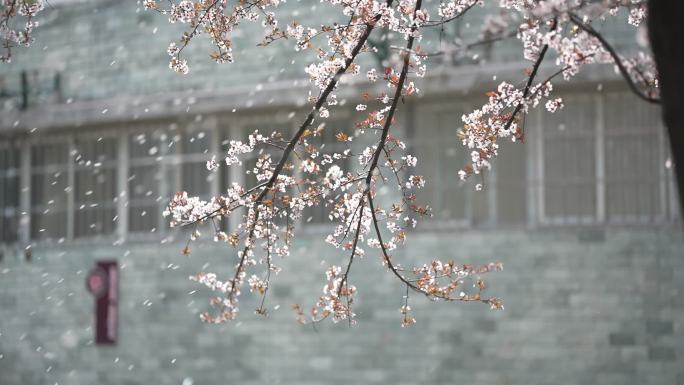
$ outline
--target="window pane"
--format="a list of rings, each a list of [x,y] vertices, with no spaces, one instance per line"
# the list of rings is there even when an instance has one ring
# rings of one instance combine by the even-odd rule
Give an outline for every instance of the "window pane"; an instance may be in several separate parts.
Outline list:
[[[433,220],[467,220],[466,198],[468,186],[460,181],[458,172],[468,161],[467,150],[458,140],[456,134],[461,125],[461,119],[462,111],[445,112],[419,111],[414,134],[414,147],[412,151],[418,160],[415,170],[410,171],[426,178],[426,186],[417,192],[417,203],[422,206],[429,205],[433,210]],[[473,178],[480,178],[480,176],[473,176]]]
[[[159,167],[155,164],[151,165],[131,166],[129,178],[129,193],[132,200],[155,200],[159,194],[159,185],[161,177]]]
[[[582,98],[575,95],[564,98],[565,107],[554,113],[542,113],[543,124],[542,128],[544,139],[543,153],[544,183],[544,213],[547,220],[559,223],[592,223],[596,217],[596,141],[595,104],[593,98]]]
[[[199,196],[205,199],[209,198],[211,194],[211,182],[217,175],[213,172],[207,170],[206,161],[202,161],[198,162],[188,162],[181,164],[183,180],[180,190],[187,191],[189,196]],[[225,163],[221,166],[225,167]]]
[[[496,175],[497,222],[503,224],[522,224],[526,223],[527,213],[527,205],[526,196],[527,192],[526,167],[526,144],[511,141],[507,139],[500,144],[499,153],[492,166],[495,171]]]
[[[184,134],[184,140],[182,144],[184,154],[206,154],[210,152],[212,139],[212,132],[208,130],[197,129]]]
[[[182,136],[181,143],[178,144],[182,151],[182,156],[178,157],[175,164],[179,164],[182,179],[180,184],[177,188],[178,190],[185,191],[192,196],[199,196],[205,199],[210,199],[212,190],[211,189],[213,179],[217,177],[216,173],[207,170],[206,166],[206,162],[211,159],[210,151],[213,138],[213,132],[209,130],[199,129],[186,131]]]
[[[56,143],[51,143],[33,144],[31,150],[32,167],[45,167],[50,166],[54,167],[59,166],[65,166],[68,161],[68,146],[65,142],[60,143]]]
[[[607,94],[606,99],[605,122],[606,134],[605,145],[606,167],[606,213],[609,221],[626,222],[645,222],[652,221],[664,214],[662,205],[666,186],[659,183],[665,176],[664,162],[660,147],[662,128],[660,124],[660,112],[658,108],[647,104],[630,94]]]
[[[17,236],[19,204],[19,150],[10,144],[0,143],[0,243],[9,243],[17,240]]]
[[[59,239],[67,237],[67,214],[63,209],[62,211],[53,211],[42,213],[35,213],[31,215],[31,235],[32,239]]]
[[[76,155],[75,178],[75,224],[74,235],[78,237],[102,234],[111,234],[115,229],[114,217],[116,213],[114,200],[116,196],[116,173],[117,139],[112,137],[94,137],[86,138],[80,137],[75,140]]]
[[[31,162],[32,166],[31,185],[31,239],[58,239],[67,236],[67,207],[69,186],[68,185],[68,171],[67,164],[69,157],[67,143],[54,139],[48,143],[34,144],[31,149]]]
[[[191,196],[199,196],[205,199],[209,199],[211,194],[211,181],[216,177],[214,173],[207,170],[206,163],[211,157],[210,153],[212,140],[212,131],[201,129],[189,129],[173,136],[173,148],[175,151],[171,157],[167,157],[169,170],[167,171],[172,180],[180,182],[178,185],[174,184],[169,185],[170,191],[171,195],[177,191],[185,191]]]
[[[131,231],[138,232],[149,232],[154,228],[158,227],[158,217],[156,214],[159,206],[158,199],[160,195],[161,171],[157,164],[151,164],[153,165],[131,166],[129,172],[129,226]]]
[[[135,159],[140,158],[155,157],[159,155],[159,139],[155,132],[148,133],[139,133],[131,134],[129,138],[129,154],[130,158]]]
[[[75,191],[76,207],[75,224],[75,236],[83,236],[99,234],[111,234],[114,230],[114,223],[113,219],[116,214],[114,199],[116,195],[116,168],[107,168],[109,169],[80,170],[76,171],[75,178],[76,182]]]
[[[116,162],[117,158],[117,140],[113,137],[95,137],[85,138],[76,136],[74,143],[76,154],[74,159],[77,165],[85,167],[99,167],[105,165],[110,165]]]
[[[161,185],[164,178],[164,169],[162,165],[164,158],[163,153],[175,150],[175,146],[161,148],[161,144],[165,144],[170,140],[163,130],[150,130],[149,132],[129,134],[129,151],[130,163],[128,173],[128,179],[129,199],[128,203],[129,217],[129,231],[145,233],[153,232],[159,227],[161,211],[160,206],[163,200]],[[166,185],[175,186],[171,182],[177,180],[171,175],[166,175]]]
[[[131,204],[129,207],[129,231],[134,232],[145,233],[155,231],[159,225],[159,217],[161,214],[158,205]]]

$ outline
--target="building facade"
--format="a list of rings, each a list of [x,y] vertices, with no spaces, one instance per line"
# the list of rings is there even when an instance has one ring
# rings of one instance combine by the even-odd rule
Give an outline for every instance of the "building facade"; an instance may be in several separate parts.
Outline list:
[[[460,182],[456,174],[468,155],[455,136],[462,114],[485,102],[483,94],[504,78],[519,81],[526,67],[510,49],[485,49],[479,58],[444,57],[421,85],[422,95],[402,106],[394,133],[405,138],[428,182],[420,197],[431,203],[435,215],[410,235],[408,245],[394,257],[406,264],[421,263],[436,256],[473,264],[502,261],[506,269],[490,278],[492,294],[504,298],[506,310],[498,313],[473,304],[431,303],[422,298],[411,298],[418,323],[408,330],[400,327],[403,288],[381,266],[379,257],[368,255],[352,277],[360,291],[357,326],[323,325],[316,330],[296,323],[290,304],[312,305],[322,285],[319,261],[338,262],[346,257],[322,242],[331,225],[322,211],[313,209],[297,226],[300,237],[273,284],[267,319],[252,314],[256,299],[245,298],[238,322],[219,326],[202,324],[196,314],[207,309],[209,294],[186,279],[188,275],[206,269],[229,275],[234,251],[208,239],[193,243],[190,257],[181,255],[189,232],[169,229],[161,211],[176,190],[209,198],[233,182],[250,183],[250,163],[213,173],[206,171],[205,161],[221,154],[229,140],[244,138],[255,129],[293,131],[305,112],[308,84],[286,43],[258,51],[244,47],[236,64],[220,66],[209,63],[204,45],[191,46],[191,74],[183,78],[168,70],[164,47],[180,33],[163,18],[142,10],[137,2],[101,1],[61,5],[46,14],[34,47],[17,53],[16,61],[0,71],[0,384],[271,384],[414,383],[451,384],[684,384],[684,246],[667,139],[658,108],[639,102],[610,70],[598,66],[558,89],[566,107],[554,114],[536,112],[525,117],[525,143],[505,143],[490,172],[483,176],[484,192]],[[86,274],[98,260],[117,260],[120,270],[118,340],[112,347],[94,344],[93,298],[85,289]],[[363,85],[339,91],[346,102],[325,125],[352,134],[356,117],[351,111]],[[297,1],[285,10],[302,18],[320,10]],[[465,39],[477,32],[467,24],[456,24],[450,32]],[[336,143],[332,136],[322,138],[331,148]]]

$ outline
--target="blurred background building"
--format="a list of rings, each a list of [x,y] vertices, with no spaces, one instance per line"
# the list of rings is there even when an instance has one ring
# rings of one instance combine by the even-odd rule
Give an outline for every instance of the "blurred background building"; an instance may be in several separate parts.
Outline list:
[[[474,304],[431,303],[416,296],[410,299],[419,323],[402,330],[399,311],[404,288],[370,255],[355,268],[352,279],[359,288],[358,327],[322,324],[316,330],[296,323],[290,304],[312,305],[322,286],[323,261],[339,263],[347,257],[322,242],[331,225],[322,211],[312,211],[299,226],[300,237],[267,299],[271,315],[265,320],[251,313],[256,306],[245,297],[239,321],[218,327],[199,322],[198,313],[207,309],[209,294],[186,277],[203,269],[227,274],[232,270],[234,250],[207,240],[193,243],[190,257],[180,255],[188,232],[169,229],[161,212],[173,193],[180,190],[206,197],[220,193],[229,183],[249,181],[248,166],[208,173],[204,162],[222,152],[228,139],[243,138],[255,128],[293,130],[307,109],[306,58],[295,55],[289,41],[256,49],[248,29],[237,43],[235,64],[214,65],[202,35],[187,50],[192,72],[183,77],[168,70],[167,44],[180,36],[181,29],[134,1],[57,2],[43,14],[33,47],[16,51],[13,63],[0,68],[0,385],[66,384],[521,384],[684,384],[684,247],[666,137],[657,109],[634,98],[611,68],[593,67],[570,83],[556,83],[566,108],[554,114],[535,112],[525,118],[525,144],[506,143],[479,193],[455,175],[468,156],[456,138],[461,114],[486,102],[484,94],[502,80],[522,81],[527,66],[515,44],[483,44],[465,56],[450,43],[477,41],[484,12],[429,35],[423,45],[445,48],[420,86],[423,95],[403,105],[394,133],[406,138],[428,183],[422,197],[433,204],[435,216],[410,235],[408,246],[394,257],[406,264],[421,263],[436,256],[472,264],[502,261],[506,270],[490,277],[490,293],[504,298],[506,310],[498,313]],[[98,260],[117,260],[120,270],[118,339],[112,347],[94,344],[94,300],[85,287],[86,274]],[[339,92],[345,103],[326,125],[352,134],[360,89],[348,86]],[[318,2],[292,1],[282,11],[301,21],[326,12]],[[604,25],[621,52],[636,46],[629,26]],[[381,54],[363,60],[393,60]]]

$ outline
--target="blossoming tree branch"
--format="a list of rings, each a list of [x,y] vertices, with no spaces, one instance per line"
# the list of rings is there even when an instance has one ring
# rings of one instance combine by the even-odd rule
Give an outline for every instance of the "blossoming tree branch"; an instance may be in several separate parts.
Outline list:
[[[440,26],[466,16],[473,7],[484,5],[482,1],[464,0],[434,2],[431,10],[420,0],[328,0],[339,8],[347,23],[306,26],[292,21],[282,26],[273,10],[280,0],[241,1],[234,4],[224,1],[182,1],[164,10],[155,0],[147,0],[145,6],[169,15],[170,21],[188,24],[189,28],[177,44],[169,46],[170,68],[182,73],[190,71],[182,52],[199,33],[205,33],[218,49],[209,55],[220,62],[232,62],[232,36],[244,21],[261,21],[264,31],[263,45],[280,40],[292,41],[296,51],[313,50],[318,60],[304,68],[315,88],[309,99],[313,106],[293,136],[284,140],[284,133],[265,135],[255,131],[246,142],[232,141],[224,162],[228,166],[241,162],[241,158],[257,151],[260,155],[253,171],[259,184],[255,186],[234,185],[223,195],[206,202],[179,192],[170,204],[166,213],[172,217],[172,225],[195,225],[246,210],[237,229],[228,235],[218,230],[215,238],[239,248],[234,276],[222,282],[212,273],[201,273],[192,278],[223,294],[212,301],[218,311],[201,315],[208,322],[221,322],[235,318],[242,287],[246,281],[250,291],[266,295],[273,274],[280,270],[273,264],[273,256],[287,257],[295,231],[294,225],[307,206],[324,205],[336,226],[326,242],[349,253],[346,265],[328,267],[322,295],[310,312],[311,321],[354,319],[353,304],[357,292],[351,277],[353,262],[366,254],[366,250],[377,250],[386,269],[409,289],[437,300],[482,302],[494,309],[504,308],[500,299],[483,295],[486,285],[480,275],[501,268],[498,263],[476,268],[436,259],[417,267],[405,267],[393,259],[392,252],[406,241],[408,230],[416,226],[420,219],[431,214],[429,202],[417,202],[415,191],[426,185],[424,178],[411,172],[418,159],[404,151],[406,144],[391,132],[401,101],[419,92],[416,79],[426,75],[427,57],[418,44],[425,29]],[[645,4],[637,1],[501,1],[498,5],[511,15],[494,23],[499,31],[483,30],[483,35],[509,34],[507,28],[499,28],[502,22],[517,20],[516,35],[523,44],[525,58],[533,63],[523,88],[503,81],[481,108],[463,116],[464,127],[458,133],[463,144],[471,150],[471,161],[458,172],[461,179],[484,172],[498,153],[498,140],[520,140],[524,134],[520,118],[542,103],[550,113],[564,106],[561,99],[552,96],[552,80],[561,76],[569,81],[586,63],[614,63],[635,93],[649,102],[657,102],[657,75],[648,55],[623,59],[591,25],[592,20],[614,16],[621,7],[628,8],[630,25],[638,26],[645,17]],[[342,152],[325,152],[319,137],[337,104],[336,94],[342,76],[352,77],[364,74],[369,82],[384,81],[389,89],[366,98],[372,105],[360,104],[356,136],[336,132],[336,138],[348,147]],[[370,35],[392,32],[402,37],[401,59],[394,68],[362,68],[357,57],[371,52]],[[546,79],[537,80],[538,71],[549,51],[554,51],[558,71]],[[376,192],[382,184],[400,190],[398,201],[381,202]],[[355,153],[352,143],[362,136],[371,136],[373,144]],[[415,323],[407,302],[401,309],[404,325]],[[474,276],[475,292],[469,293],[462,287],[469,276]],[[282,150],[274,156],[259,149],[270,146]],[[355,161],[347,170],[338,166],[342,159]],[[306,319],[301,308],[296,307],[300,320]],[[207,167],[217,169],[220,163],[214,160]]]
[[[34,29],[39,23],[35,21],[35,17],[44,7],[44,0],[0,0],[0,63],[9,62],[12,56],[12,49],[17,46],[29,46],[33,41],[32,33]]]
[[[263,297],[257,313],[267,314],[263,304],[274,276],[280,272],[276,258],[289,256],[298,221],[308,207],[323,206],[335,227],[325,240],[328,244],[347,253],[344,263],[327,267],[323,290],[310,311],[294,306],[300,322],[341,321],[355,322],[353,308],[357,291],[353,283],[354,262],[368,254],[378,255],[385,269],[407,290],[401,310],[403,326],[415,323],[407,300],[411,291],[435,300],[483,303],[493,309],[504,309],[501,299],[486,295],[485,274],[502,268],[497,262],[482,266],[459,265],[447,256],[409,267],[392,256],[422,219],[431,215],[430,202],[419,202],[416,192],[430,182],[413,171],[421,154],[408,154],[405,142],[392,130],[404,101],[420,92],[420,79],[426,75],[431,54],[422,50],[420,43],[426,31],[466,18],[472,10],[482,6],[493,11],[483,22],[480,40],[466,46],[512,38],[520,40],[523,57],[531,64],[518,85],[504,81],[488,93],[485,104],[462,117],[463,124],[453,129],[462,145],[468,148],[470,159],[454,176],[464,180],[489,170],[503,140],[520,141],[525,137],[523,117],[535,108],[545,108],[550,114],[563,107],[563,100],[552,93],[555,81],[570,81],[587,65],[601,63],[614,66],[633,92],[648,103],[659,103],[658,75],[652,57],[644,51],[630,58],[617,51],[596,28],[594,23],[626,13],[628,23],[637,28],[646,18],[645,0],[500,0],[488,2],[481,0],[320,0],[340,12],[336,23],[324,24],[310,19],[310,26],[292,20],[279,20],[276,10],[286,0],[192,0],[170,1],[144,0],[144,6],[188,27],[178,41],[169,45],[170,69],[186,75],[190,70],[184,50],[197,38],[208,37],[216,48],[208,56],[221,63],[241,59],[233,55],[233,37],[246,22],[258,23],[264,30],[258,45],[289,44],[298,52],[311,52],[312,61],[303,69],[311,81],[310,108],[295,133],[255,131],[242,141],[232,140],[225,155],[206,164],[210,170],[236,165],[258,156],[254,169],[249,170],[256,178],[255,185],[232,184],[228,190],[208,201],[177,192],[164,213],[171,218],[171,226],[193,226],[192,240],[198,236],[197,225],[214,222],[214,239],[235,248],[235,271],[225,279],[206,271],[190,277],[218,293],[211,301],[214,310],[201,314],[202,320],[216,324],[236,318],[243,288]],[[335,151],[324,148],[322,137],[327,121],[341,108],[336,92],[355,78],[371,83],[385,83],[362,96],[364,103],[356,105],[357,116],[354,135],[335,131],[335,138],[342,144]],[[23,1],[3,0],[3,37],[9,58],[9,46],[30,41],[28,27],[34,12],[21,12]],[[400,59],[385,67],[360,59],[378,49],[371,43],[373,36],[388,40]],[[5,20],[23,14],[27,20],[26,37],[16,38]],[[222,232],[216,222],[231,216],[239,217],[239,226],[228,233]],[[393,199],[377,193],[385,186],[398,192]],[[548,76],[540,78],[542,64],[554,67]],[[15,10],[6,8],[15,3],[21,5]]]

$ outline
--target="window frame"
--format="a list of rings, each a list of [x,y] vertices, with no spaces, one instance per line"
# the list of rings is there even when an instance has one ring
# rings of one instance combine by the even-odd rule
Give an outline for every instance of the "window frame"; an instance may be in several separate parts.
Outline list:
[[[29,178],[28,185],[29,222],[27,236],[31,243],[60,243],[73,240],[74,218],[74,190],[68,186],[73,186],[74,176],[74,166],[71,155],[74,150],[73,138],[71,134],[60,133],[58,134],[52,134],[35,138],[29,141],[30,154],[28,157]],[[64,212],[66,221],[66,229],[63,237],[49,237],[41,239],[34,234],[34,225],[33,216],[44,214],[50,204],[49,202],[38,205],[33,203],[34,184],[33,182],[35,175],[47,175],[54,172],[59,173],[65,173],[66,177],[66,186],[64,191],[66,195],[64,208],[56,211],[59,213]],[[48,144],[54,144],[57,142],[66,146],[66,152],[65,163],[53,165],[34,166],[35,146],[39,146]],[[43,228],[37,231],[42,232]]]
[[[665,167],[665,162],[670,156],[670,150],[664,125],[661,120],[654,122],[657,126],[655,132],[658,144],[657,153],[658,163],[664,166],[659,168],[657,185],[660,202],[659,209],[651,216],[652,220],[643,220],[627,216],[619,219],[608,218],[607,211],[607,197],[606,192],[609,181],[606,175],[606,142],[609,137],[621,137],[632,133],[607,132],[606,125],[606,98],[611,95],[630,95],[628,90],[620,87],[597,93],[589,93],[585,90],[560,91],[559,96],[564,98],[573,97],[581,98],[587,94],[593,98],[596,108],[596,114],[593,128],[590,136],[594,137],[595,145],[593,149],[595,160],[594,164],[595,170],[593,181],[595,186],[595,209],[591,220],[581,220],[576,216],[554,217],[546,216],[546,180],[544,171],[545,159],[545,145],[546,135],[544,123],[544,117],[550,113],[537,109],[535,118],[536,122],[532,131],[535,137],[534,146],[528,153],[528,178],[532,181],[529,185],[538,199],[533,195],[528,201],[528,205],[532,203],[534,207],[529,210],[529,226],[556,227],[579,226],[583,227],[592,226],[641,226],[653,224],[660,225],[675,223],[679,218],[677,203],[676,186],[672,170]]]
[[[119,188],[118,180],[117,178],[120,166],[119,151],[119,139],[116,130],[109,128],[84,133],[70,134],[70,140],[71,146],[69,155],[70,159],[70,171],[74,175],[69,177],[73,184],[71,198],[73,201],[73,217],[70,221],[72,228],[72,235],[71,240],[90,239],[96,239],[100,238],[109,240],[116,236],[118,227],[117,223],[119,214],[118,212]],[[114,194],[111,202],[105,203],[105,208],[113,209],[114,215],[112,219],[114,223],[111,233],[99,233],[87,235],[77,235],[77,211],[82,209],[78,206],[76,189],[77,173],[87,169],[75,163],[76,161],[73,157],[72,152],[77,150],[76,145],[77,139],[83,138],[92,140],[94,138],[112,139],[114,142],[114,149],[113,160],[107,162],[108,164],[102,167],[113,171],[113,176]]]

